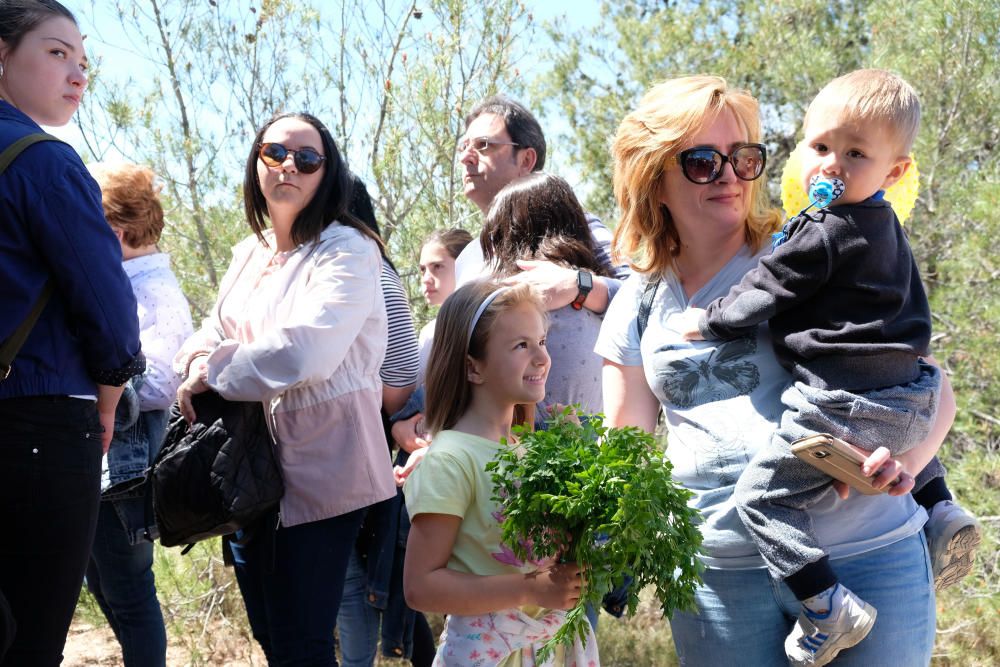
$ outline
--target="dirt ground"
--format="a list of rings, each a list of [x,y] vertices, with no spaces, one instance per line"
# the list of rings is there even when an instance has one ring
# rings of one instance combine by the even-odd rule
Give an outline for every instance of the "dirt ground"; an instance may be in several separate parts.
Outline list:
[[[76,621],[71,627],[64,651],[63,667],[117,667],[123,664],[119,645],[109,627],[105,625],[97,626],[84,622]],[[168,644],[167,663],[168,667],[187,667],[193,664],[209,665],[221,667],[261,667],[267,664],[258,647],[242,640],[234,639],[212,651],[212,656],[195,663],[187,647],[172,644]]]

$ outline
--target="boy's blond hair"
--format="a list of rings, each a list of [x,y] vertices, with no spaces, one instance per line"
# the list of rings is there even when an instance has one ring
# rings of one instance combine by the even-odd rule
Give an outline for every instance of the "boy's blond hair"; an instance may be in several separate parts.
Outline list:
[[[812,114],[823,105],[834,104],[841,107],[841,120],[863,123],[881,123],[892,131],[901,155],[909,155],[919,130],[921,111],[919,99],[913,87],[899,76],[889,71],[878,69],[860,69],[834,79],[823,88],[810,104],[804,119],[804,126],[808,126]]]

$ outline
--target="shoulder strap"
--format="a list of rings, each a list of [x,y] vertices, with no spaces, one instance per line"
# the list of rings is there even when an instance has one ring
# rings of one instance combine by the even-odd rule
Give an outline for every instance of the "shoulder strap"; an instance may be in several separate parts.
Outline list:
[[[641,339],[647,326],[656,292],[660,283],[659,279],[648,282],[645,288],[639,307],[637,319],[637,324],[639,339]]]
[[[2,174],[7,168],[20,154],[23,150],[36,143],[46,141],[55,141],[60,142],[61,140],[56,137],[46,133],[33,133],[25,136],[17,140],[8,146],[0,155],[0,174]]]
[[[14,358],[27,338],[46,305],[53,291],[51,280],[46,282],[41,293],[30,311],[24,320],[12,334],[0,346],[0,381],[6,379],[10,372]],[[6,148],[0,155],[0,173],[1,175],[23,150],[36,143],[44,141],[61,141],[52,135],[41,133],[36,133],[22,137]]]

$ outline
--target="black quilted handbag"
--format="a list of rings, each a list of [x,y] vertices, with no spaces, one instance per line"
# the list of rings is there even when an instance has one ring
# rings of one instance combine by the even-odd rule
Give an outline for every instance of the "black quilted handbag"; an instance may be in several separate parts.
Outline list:
[[[194,395],[192,402],[197,418],[190,426],[180,414],[177,404],[172,407],[170,421],[163,445],[150,471],[153,513],[163,547],[190,544],[213,537],[230,534],[247,525],[277,505],[284,491],[281,473],[261,403],[227,401],[213,391]]]

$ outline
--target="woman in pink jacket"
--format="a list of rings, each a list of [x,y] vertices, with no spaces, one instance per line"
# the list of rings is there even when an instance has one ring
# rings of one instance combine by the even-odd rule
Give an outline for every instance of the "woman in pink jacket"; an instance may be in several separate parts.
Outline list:
[[[386,349],[387,325],[379,279],[381,264],[378,238],[347,212],[351,191],[350,174],[327,128],[312,115],[297,113],[274,116],[257,134],[246,167],[244,190],[246,213],[254,235],[237,245],[211,315],[175,358],[176,369],[187,377],[177,392],[182,414],[193,420],[191,395],[211,389],[230,400],[263,402],[275,441],[286,488],[278,513],[263,517],[232,545],[237,577],[254,636],[263,648],[270,665],[335,665],[334,629],[343,589],[345,569],[366,507],[394,495],[395,488],[380,417],[381,385],[379,371]]]

